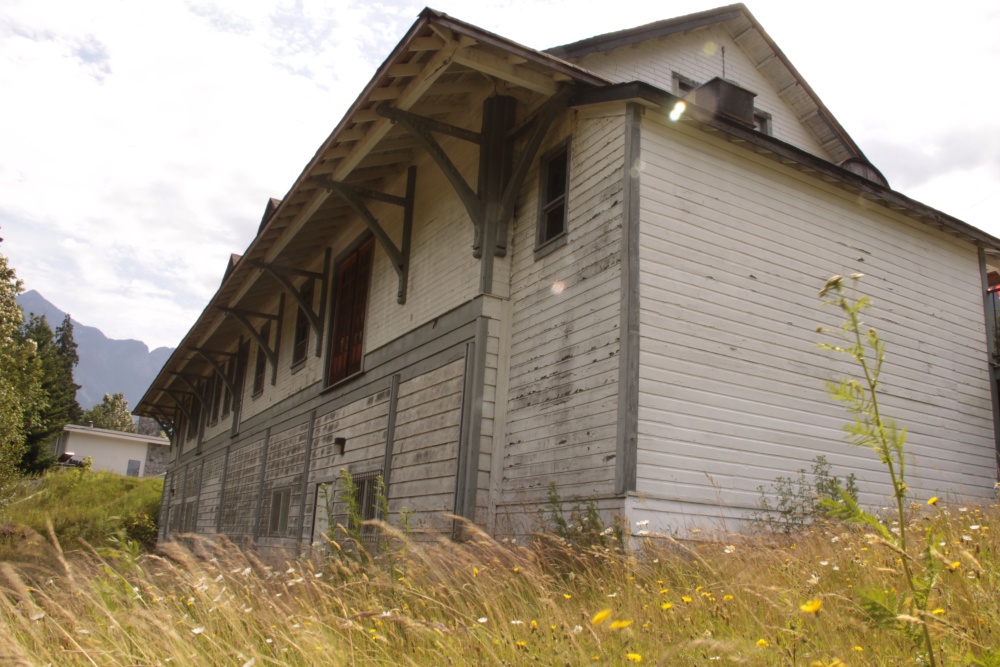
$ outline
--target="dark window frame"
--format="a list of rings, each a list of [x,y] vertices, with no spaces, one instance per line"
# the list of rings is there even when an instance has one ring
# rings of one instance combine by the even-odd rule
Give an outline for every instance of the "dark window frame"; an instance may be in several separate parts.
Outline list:
[[[570,176],[570,141],[567,139],[544,154],[539,162],[538,208],[536,226],[536,240],[534,256],[536,260],[566,244],[568,235],[568,211]],[[560,174],[563,176],[560,182],[556,183]]]

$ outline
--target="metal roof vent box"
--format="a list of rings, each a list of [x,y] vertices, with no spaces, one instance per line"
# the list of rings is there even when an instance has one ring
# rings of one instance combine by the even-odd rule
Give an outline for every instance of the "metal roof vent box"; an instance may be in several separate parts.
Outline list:
[[[752,128],[754,127],[754,101],[756,94],[727,79],[716,77],[690,92],[686,97],[697,105],[724,117]]]

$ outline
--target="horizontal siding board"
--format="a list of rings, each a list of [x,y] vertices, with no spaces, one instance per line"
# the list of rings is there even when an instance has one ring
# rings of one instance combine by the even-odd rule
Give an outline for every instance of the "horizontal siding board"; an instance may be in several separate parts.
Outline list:
[[[815,349],[817,324],[836,326],[840,321],[836,311],[820,307],[816,291],[828,274],[859,270],[868,274],[860,285],[876,305],[865,317],[878,328],[888,347],[882,390],[883,410],[908,428],[908,481],[914,498],[941,492],[976,496],[992,488],[995,458],[977,256],[973,246],[868,203],[855,200],[803,176],[692,131],[647,121],[644,125],[640,256],[640,382],[638,492],[649,496],[630,505],[676,523],[686,516],[714,517],[756,509],[761,486],[811,468],[817,455],[827,456],[835,475],[858,474],[867,503],[881,503],[891,492],[878,459],[870,450],[844,443],[845,410],[826,395],[822,381],[858,373],[848,360]]]

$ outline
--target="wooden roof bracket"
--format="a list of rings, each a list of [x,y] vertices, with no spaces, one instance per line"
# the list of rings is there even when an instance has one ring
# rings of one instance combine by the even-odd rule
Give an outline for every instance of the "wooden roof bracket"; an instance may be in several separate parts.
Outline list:
[[[215,373],[225,384],[231,395],[236,395],[236,390],[234,384],[227,374],[224,368],[209,355],[216,352],[192,346],[188,348],[193,351],[207,361]],[[230,355],[235,357],[235,354]]]
[[[411,165],[407,171],[406,194],[401,197],[361,188],[328,178],[320,178],[314,179],[318,184],[343,198],[367,226],[387,255],[398,277],[397,303],[404,305],[406,301],[415,193],[416,167]],[[401,246],[398,248],[364,203],[363,199],[371,199],[401,207],[403,211],[403,228]],[[441,151],[442,156],[451,164],[446,155]],[[415,116],[407,112],[398,113]],[[317,357],[321,353],[317,347]],[[445,125],[436,121],[430,122]]]
[[[194,421],[189,410],[185,406],[182,400],[177,395],[189,395],[191,392],[172,390],[173,389],[162,389],[162,392],[175,401],[176,407],[185,417],[189,423],[193,423]]]
[[[322,339],[332,262],[331,257],[331,249],[327,246],[324,256],[324,263],[322,272],[309,271],[291,267],[257,261],[251,262],[251,265],[261,269],[276,280],[295,301],[298,306],[306,315],[315,334],[316,342],[316,356],[321,356],[322,350]],[[318,280],[321,286],[321,296],[318,310],[314,311],[312,305],[306,301],[305,294],[307,285],[313,284]],[[296,288],[288,277],[290,275],[299,276],[307,278],[301,288]]]
[[[284,293],[280,294],[278,314],[273,314],[221,306],[216,307],[221,311],[231,315],[240,322],[264,352],[272,370],[271,379],[272,386],[276,383],[277,363],[277,353],[280,343],[282,317],[284,309]],[[260,330],[251,323],[250,317],[276,322],[275,330],[275,342],[273,348],[263,336]]]
[[[441,132],[453,137],[480,144],[482,139],[478,134],[381,103],[376,109],[378,113],[393,122],[400,124],[420,145],[432,157],[449,181],[465,207],[478,235],[483,223],[483,207],[481,201],[435,138],[432,132]]]
[[[191,389],[191,394],[198,400],[207,415],[209,408],[209,403],[203,394],[203,390],[192,382],[187,375],[176,371],[171,371],[171,374],[178,378]],[[209,379],[209,377],[203,376],[194,376],[199,380],[204,380]]]

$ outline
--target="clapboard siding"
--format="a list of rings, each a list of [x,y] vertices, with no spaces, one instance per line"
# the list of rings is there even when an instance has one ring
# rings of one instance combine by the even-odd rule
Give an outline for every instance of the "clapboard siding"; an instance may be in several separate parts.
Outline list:
[[[406,304],[397,304],[398,278],[387,255],[378,247],[375,252],[373,275],[366,326],[365,352],[377,348],[418,326],[475,297],[479,286],[480,262],[472,254],[473,225],[464,207],[438,166],[426,156],[418,163],[417,184]],[[441,143],[474,190],[478,170],[478,150],[465,142],[444,137]],[[402,232],[401,208],[371,204],[371,209],[399,248]],[[387,191],[401,194],[405,189],[405,177],[397,187],[386,187]],[[477,116],[465,125],[471,129],[478,129],[479,121]]]
[[[198,514],[197,532],[208,533],[216,533],[217,526],[224,461],[224,455],[219,455],[205,461],[202,473],[202,483],[199,501]]]
[[[297,534],[300,518],[302,475],[304,470],[306,443],[308,432],[308,423],[303,423],[278,433],[271,433],[267,462],[262,490],[259,533],[261,545],[294,548],[294,538]],[[273,492],[288,489],[290,493],[286,530],[270,532],[270,520],[272,508]]]
[[[555,481],[563,498],[608,496],[614,487],[615,426],[617,418],[622,192],[624,116],[616,113],[605,116],[575,117],[554,133],[553,144],[571,135],[568,237],[566,245],[537,260],[533,256],[537,211],[537,173],[530,174],[516,220],[511,282],[512,310],[509,373],[498,513],[522,512],[510,506],[544,502],[549,483]]]
[[[705,29],[647,41],[640,44],[592,54],[579,60],[580,65],[616,82],[642,80],[673,93],[673,73],[676,72],[700,84],[723,75],[722,54],[721,47],[725,47],[725,78],[732,81],[757,94],[754,107],[772,115],[772,135],[824,159],[831,159],[810,130],[800,123],[794,110],[779,96],[769,80],[755,67],[744,51],[720,25]]]
[[[221,531],[231,539],[252,539],[256,510],[256,506],[264,448],[264,438],[255,441],[232,450],[230,454],[222,505]]]
[[[992,493],[995,459],[977,251],[974,246],[683,127],[669,126],[650,116],[642,125],[643,160],[640,241],[640,389],[637,498],[628,501],[637,518],[653,518],[664,526],[755,509],[762,485],[811,467],[817,455],[826,455],[836,475],[857,474],[868,502],[879,503],[892,492],[873,452],[843,442],[844,409],[826,396],[823,381],[856,372],[849,362],[815,349],[817,325],[836,326],[841,321],[834,309],[822,308],[816,294],[829,274],[865,272],[861,286],[876,305],[866,316],[888,344],[882,391],[884,412],[908,428],[908,481],[915,499],[941,493],[984,499]]]
[[[400,384],[398,393],[391,477],[388,495],[390,514],[397,514],[404,508],[413,514],[408,524],[416,531],[446,531],[450,525],[442,514],[454,512],[459,430],[461,419],[465,361],[461,359]]]

